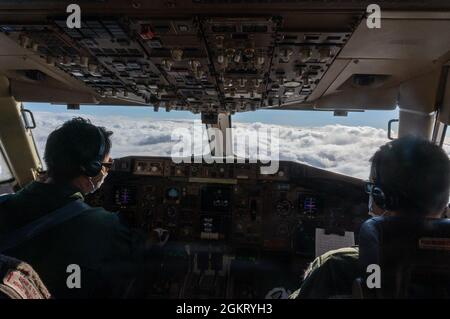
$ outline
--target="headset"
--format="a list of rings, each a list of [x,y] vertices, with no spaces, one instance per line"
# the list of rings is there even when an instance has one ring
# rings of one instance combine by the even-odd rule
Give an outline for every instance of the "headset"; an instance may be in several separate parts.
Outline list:
[[[89,177],[94,177],[100,174],[100,173],[102,169],[102,163],[106,147],[105,137],[100,128],[97,127],[97,131],[100,139],[100,145],[98,153],[95,159],[88,162],[84,165],[81,166],[83,173]]]
[[[397,210],[400,206],[400,196],[394,192],[382,187],[381,180],[381,176],[379,166],[380,158],[378,158],[374,164],[375,173],[376,177],[373,186],[369,192],[377,206],[384,210]]]
[[[385,211],[394,211],[398,210],[401,206],[405,206],[406,204],[417,203],[416,199],[403,192],[400,190],[393,190],[385,187],[381,181],[380,164],[381,159],[379,156],[374,163],[375,175],[375,179],[373,183],[370,182],[366,183],[366,192],[371,196],[374,203],[380,208]],[[448,214],[450,208],[450,204],[445,206],[442,216],[449,218]],[[405,157],[407,160],[411,158],[412,154],[412,150],[410,148],[405,155]],[[370,188],[367,186],[370,185]]]

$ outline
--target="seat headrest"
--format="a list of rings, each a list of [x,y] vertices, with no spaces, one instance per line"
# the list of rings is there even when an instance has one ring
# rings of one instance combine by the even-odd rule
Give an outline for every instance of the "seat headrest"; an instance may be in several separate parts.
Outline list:
[[[420,219],[401,217],[375,217],[364,222],[360,229],[359,236],[360,263],[364,270],[370,264],[381,264],[381,249],[390,251],[393,255],[397,254],[398,258],[405,254],[411,254],[419,250],[432,250],[446,252],[450,253],[450,219]]]

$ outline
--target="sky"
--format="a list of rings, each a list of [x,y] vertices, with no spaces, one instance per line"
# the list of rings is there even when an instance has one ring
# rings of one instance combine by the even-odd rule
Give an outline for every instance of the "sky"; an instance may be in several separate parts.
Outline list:
[[[388,111],[380,111],[350,112],[347,117],[337,117],[333,116],[333,112],[320,111],[293,111],[271,110],[257,110],[259,111],[239,113],[232,116],[232,122],[250,123],[257,122],[268,124],[286,125],[307,127],[310,126],[321,126],[331,124],[338,124],[352,126],[367,126],[379,128],[387,128],[387,122],[391,119],[398,118],[398,110]],[[133,118],[146,118],[154,120],[182,119],[191,120],[200,119],[200,115],[185,111],[175,111],[167,112],[162,109],[158,112],[154,112],[152,107],[136,107],[88,105],[81,105],[80,110],[66,110],[66,105],[53,105],[46,103],[25,103],[25,106],[34,112],[46,111],[47,112],[61,112],[77,114],[81,113],[96,116],[114,115],[125,116]]]
[[[253,112],[241,113],[233,116],[232,121],[234,136],[248,136],[258,139],[256,132],[266,131],[278,132],[274,140],[261,136],[259,140],[262,153],[268,153],[273,145],[278,145],[279,159],[294,161],[362,179],[368,178],[370,164],[369,159],[380,146],[388,142],[386,129],[388,120],[398,117],[398,110],[388,111],[370,111],[358,113],[349,113],[348,117],[334,117],[332,112],[261,110]],[[140,107],[94,106],[81,106],[81,110],[66,110],[66,106],[44,104],[28,103],[24,106],[33,112],[36,120],[37,128],[32,131],[39,151],[42,156],[48,134],[63,123],[76,116],[88,118],[95,124],[106,127],[114,132],[112,139],[113,143],[112,154],[114,158],[135,155],[170,156],[174,147],[181,139],[173,134],[178,128],[193,134],[195,128],[201,126],[200,115],[177,111],[167,112],[154,112],[152,108]],[[256,149],[251,147],[248,151],[238,149],[235,144],[235,151],[241,156],[256,154]],[[206,143],[206,133],[201,139]],[[450,146],[446,146],[447,151],[450,155]]]

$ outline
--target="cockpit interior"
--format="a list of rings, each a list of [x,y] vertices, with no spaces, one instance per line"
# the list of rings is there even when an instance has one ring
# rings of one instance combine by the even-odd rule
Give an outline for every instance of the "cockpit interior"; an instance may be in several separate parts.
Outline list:
[[[144,298],[257,299],[266,298],[276,286],[292,292],[299,288],[305,270],[318,253],[317,230],[340,238],[352,233],[357,242],[359,227],[367,218],[368,197],[363,188],[363,180],[294,161],[279,160],[274,174],[262,174],[264,163],[234,156],[228,147],[233,116],[239,113],[266,110],[290,111],[293,117],[303,115],[302,111],[327,112],[344,117],[354,112],[399,110],[399,116],[385,125],[390,139],[411,134],[425,138],[440,146],[444,144],[450,119],[450,4],[446,1],[377,1],[378,5],[370,8],[371,1],[243,1],[183,0],[128,1],[110,0],[78,0],[75,7],[69,7],[73,1],[1,1],[0,9],[0,151],[12,176],[0,184],[0,194],[16,191],[37,178],[45,169],[33,138],[34,117],[21,103],[32,102],[57,104],[76,111],[86,105],[114,109],[117,105],[150,108],[157,112],[188,111],[199,115],[204,126],[223,132],[224,139],[210,139],[212,163],[193,156],[179,162],[168,156],[145,156],[133,153],[116,159],[102,188],[86,198],[87,204],[120,213],[131,227],[150,233],[158,230],[161,247],[154,256],[155,262],[148,273]],[[398,129],[394,135],[391,128],[397,121]]]

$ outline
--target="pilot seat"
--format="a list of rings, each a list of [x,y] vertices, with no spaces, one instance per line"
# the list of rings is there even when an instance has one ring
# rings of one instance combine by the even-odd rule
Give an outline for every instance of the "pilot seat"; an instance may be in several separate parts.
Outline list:
[[[363,275],[355,280],[352,293],[354,298],[398,299],[411,298],[415,299],[428,298],[450,298],[450,219],[417,219],[398,217],[375,217],[367,221],[361,226],[359,238],[359,260]],[[367,272],[368,266],[373,264],[380,265],[380,279],[378,287],[369,288],[368,281],[374,283],[373,270]]]

